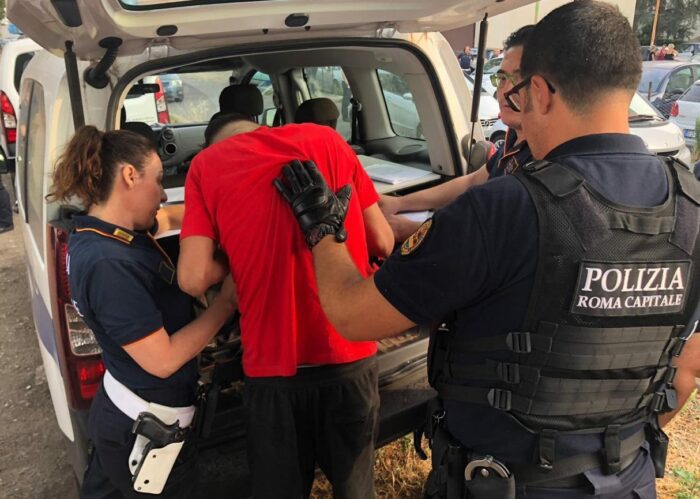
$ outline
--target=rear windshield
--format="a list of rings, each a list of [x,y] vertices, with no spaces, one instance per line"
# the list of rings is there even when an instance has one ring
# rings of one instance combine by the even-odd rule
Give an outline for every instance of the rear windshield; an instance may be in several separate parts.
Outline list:
[[[256,1],[270,1],[268,0],[119,0],[122,7],[127,10],[146,10],[161,9],[199,5],[221,4],[232,3],[236,3]]]
[[[682,96],[680,100],[692,102],[700,102],[700,84],[693,84],[686,93],[686,94]]]
[[[668,69],[644,69],[638,90],[643,93],[649,91],[649,85],[651,82],[651,91],[655,92],[658,90],[663,79],[668,73]]]

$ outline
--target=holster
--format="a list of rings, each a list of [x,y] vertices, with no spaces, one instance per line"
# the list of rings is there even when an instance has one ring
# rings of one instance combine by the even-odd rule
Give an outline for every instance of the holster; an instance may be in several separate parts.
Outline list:
[[[427,480],[424,495],[425,499],[464,499],[464,470],[467,460],[467,453],[460,444],[452,439],[448,433],[438,425],[434,431],[432,442],[432,457],[431,461],[432,467]]]
[[[663,478],[665,474],[665,466],[667,457],[669,438],[661,428],[658,423],[655,417],[654,421],[646,426],[645,430],[646,434],[646,439],[650,448],[650,456],[654,465],[656,476],[658,478]]]
[[[512,474],[505,478],[493,473],[491,473],[486,477],[478,473],[470,480],[464,480],[465,499],[515,499],[516,489],[515,477]]]

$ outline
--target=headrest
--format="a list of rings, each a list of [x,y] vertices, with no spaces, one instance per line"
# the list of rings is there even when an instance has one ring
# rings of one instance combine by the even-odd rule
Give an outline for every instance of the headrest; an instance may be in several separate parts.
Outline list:
[[[333,101],[328,98],[314,98],[303,102],[298,108],[295,115],[295,123],[314,123],[329,126],[335,128],[339,114],[338,108]]]
[[[250,84],[241,84],[239,85],[231,85],[223,89],[220,94],[219,99],[220,111],[226,113],[239,113],[247,116],[254,117],[263,113],[263,98],[261,93],[257,86]]]
[[[143,122],[138,122],[135,121],[131,122],[125,122],[121,127],[122,130],[127,130],[136,133],[145,137],[151,141],[154,145],[157,145],[158,139],[156,134],[151,127],[147,124]]]

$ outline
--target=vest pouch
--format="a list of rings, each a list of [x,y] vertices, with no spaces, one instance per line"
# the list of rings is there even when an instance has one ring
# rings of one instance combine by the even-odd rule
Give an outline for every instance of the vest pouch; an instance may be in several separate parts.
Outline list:
[[[663,430],[656,424],[651,424],[646,426],[645,430],[646,434],[646,439],[650,448],[650,456],[654,465],[656,476],[658,478],[663,478],[665,474],[665,466],[667,458],[669,439]]]
[[[427,370],[428,374],[428,380],[431,387],[437,387],[439,379],[443,371],[447,358],[450,336],[450,323],[449,322],[431,327],[427,356],[428,362]]]

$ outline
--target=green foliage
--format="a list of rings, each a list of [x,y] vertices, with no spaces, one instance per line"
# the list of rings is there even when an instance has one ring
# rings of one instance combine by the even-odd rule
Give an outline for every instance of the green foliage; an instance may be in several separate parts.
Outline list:
[[[680,485],[680,488],[676,495],[676,499],[697,499],[700,493],[700,475],[681,468],[675,468],[672,473],[677,477]]]
[[[660,9],[656,33],[655,45],[659,46],[666,43],[674,43],[679,50],[678,44],[689,40],[695,34],[700,18],[700,0],[661,0]],[[655,9],[656,0],[637,0],[634,22],[634,26],[641,45],[649,45]]]

